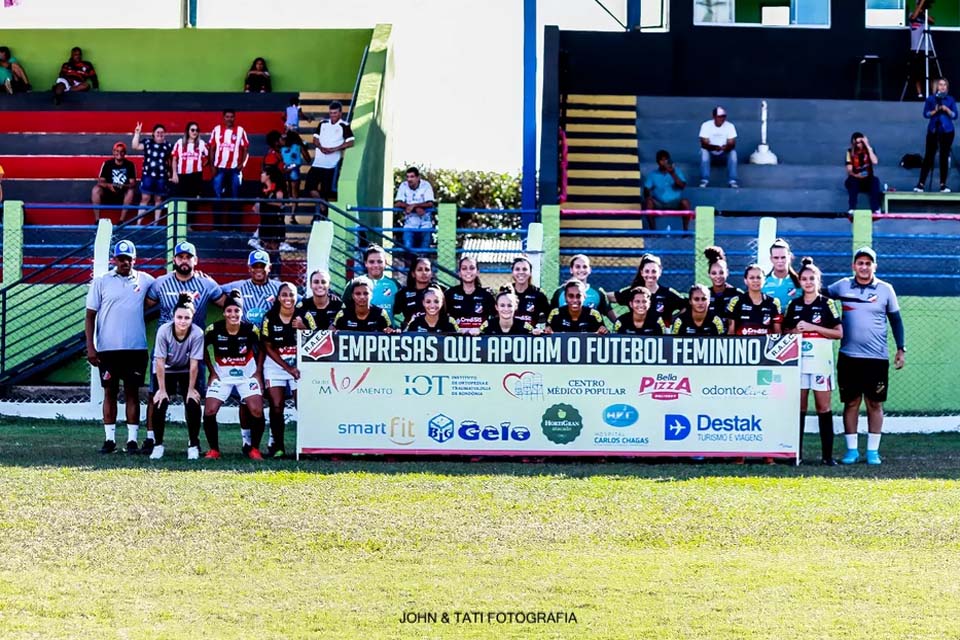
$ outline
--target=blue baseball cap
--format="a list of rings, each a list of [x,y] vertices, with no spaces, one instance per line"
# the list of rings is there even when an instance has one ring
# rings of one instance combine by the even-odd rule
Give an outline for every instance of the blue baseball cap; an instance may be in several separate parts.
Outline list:
[[[115,245],[113,253],[114,257],[119,257],[124,256],[132,258],[136,258],[136,248],[133,242],[122,240]]]
[[[262,264],[269,266],[271,262],[269,254],[263,250],[257,250],[250,252],[248,258],[248,266],[252,267],[256,264]]]
[[[186,241],[182,241],[175,246],[174,255],[178,255],[184,253],[194,257],[198,254],[197,253],[195,245],[191,243]]]

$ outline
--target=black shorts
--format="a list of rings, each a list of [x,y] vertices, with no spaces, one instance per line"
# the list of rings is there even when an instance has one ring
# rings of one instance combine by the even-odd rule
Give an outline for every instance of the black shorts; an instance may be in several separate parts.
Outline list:
[[[185,400],[189,391],[189,373],[168,373],[165,373],[165,387],[167,395],[171,398],[178,395]],[[150,389],[152,395],[158,390],[158,379],[155,372],[151,374],[151,382]],[[202,391],[199,387],[199,371],[197,383],[198,391],[202,396]]]
[[[837,362],[837,379],[841,401],[846,403],[863,396],[872,401],[879,402],[885,402],[887,397],[889,361],[884,359],[856,358],[840,353]]]
[[[120,189],[113,191],[103,187],[101,197],[101,203],[107,205],[122,205],[127,192],[130,189]]]
[[[99,373],[102,386],[117,391],[122,380],[125,390],[138,389],[144,385],[148,354],[148,350],[119,350],[99,352],[98,355],[100,360]]]
[[[318,191],[321,198],[329,201],[333,199],[336,193],[337,168],[329,168],[311,167],[306,177],[304,191],[308,192],[313,191]]]

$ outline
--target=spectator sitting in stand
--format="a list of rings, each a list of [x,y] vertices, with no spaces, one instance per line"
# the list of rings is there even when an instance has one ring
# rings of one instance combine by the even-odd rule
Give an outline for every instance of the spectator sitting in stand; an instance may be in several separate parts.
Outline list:
[[[91,201],[95,206],[94,210],[95,220],[100,221],[100,212],[98,206],[102,204],[115,205],[130,205],[133,201],[135,189],[136,169],[133,163],[126,159],[126,145],[122,142],[117,142],[113,147],[113,158],[104,162],[99,176],[97,185],[92,188]],[[121,210],[120,223],[126,219],[128,209],[126,207]]]
[[[691,209],[690,201],[683,197],[683,190],[686,185],[686,178],[680,169],[675,167],[668,151],[660,149],[656,153],[657,168],[646,174],[643,183],[643,188],[645,200],[644,207],[647,211],[662,210],[682,210],[687,211]],[[648,228],[652,230],[656,228],[656,216],[646,216]],[[689,217],[682,217],[683,230],[687,230],[689,225]]]
[[[270,74],[264,58],[260,57],[254,59],[245,80],[244,92],[261,93],[268,93],[272,90]]]
[[[15,57],[13,57],[9,48],[5,46],[0,46],[0,84],[7,93],[11,94],[25,92],[29,92],[32,88],[25,72]]]
[[[409,167],[406,171],[406,179],[398,188],[395,199],[394,207],[404,211],[403,232],[403,244],[407,249],[416,254],[420,250],[429,248],[433,226],[430,210],[434,208],[434,193],[431,185],[420,177],[420,173],[418,167]]]
[[[881,186],[879,180],[874,174],[874,167],[879,161],[866,136],[858,131],[851,136],[851,146],[846,153],[846,169],[848,176],[845,182],[845,186],[848,192],[849,214],[856,208],[859,194],[865,192],[869,193],[871,211],[879,214],[881,203]]]
[[[71,56],[61,67],[58,78],[52,88],[54,96],[54,104],[60,105],[64,92],[83,92],[100,87],[97,75],[92,63],[83,59],[82,49],[75,47],[71,50]]]
[[[727,120],[727,113],[723,107],[718,106],[713,109],[713,118],[702,123],[699,134],[701,150],[701,178],[700,187],[707,187],[709,183],[711,164],[725,162],[727,166],[728,183],[731,188],[738,188],[737,177],[737,154],[735,149],[737,134],[735,126]]]

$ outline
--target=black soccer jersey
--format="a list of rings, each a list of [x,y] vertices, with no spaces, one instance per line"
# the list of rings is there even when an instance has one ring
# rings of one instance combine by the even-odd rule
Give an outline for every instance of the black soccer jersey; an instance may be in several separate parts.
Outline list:
[[[457,285],[446,291],[445,296],[446,309],[451,318],[455,319],[460,329],[477,329],[494,313],[494,297],[488,289],[476,288],[473,293],[468,294],[463,289],[463,285]]]
[[[236,378],[249,378],[254,376],[257,368],[256,361],[256,351],[259,340],[258,329],[248,322],[241,322],[237,334],[230,334],[227,329],[225,320],[220,320],[208,326],[205,333],[204,343],[205,349],[213,347],[213,363],[216,373],[221,379]]]
[[[710,292],[710,301],[708,309],[708,314],[714,315],[722,319],[725,317],[727,307],[731,298],[740,295],[745,295],[742,290],[728,285],[723,292],[717,294],[711,287]]]
[[[702,325],[698,326],[694,321],[691,310],[687,310],[680,314],[675,320],[670,330],[671,335],[721,336],[726,334],[726,329],[722,320],[712,313],[708,311]]]
[[[424,311],[423,303],[423,299],[428,288],[418,289],[414,286],[407,285],[398,292],[394,301],[393,310],[393,315],[400,315],[402,320],[402,325],[406,325],[416,313]]]
[[[514,317],[532,325],[543,323],[550,312],[550,303],[544,292],[540,289],[532,285],[529,285],[522,293],[516,292],[518,300],[518,307]]]
[[[484,322],[480,329],[481,334],[486,335],[531,335],[534,327],[529,323],[515,317],[509,331],[504,331],[500,324],[499,317],[495,317],[485,322]]]
[[[281,357],[287,364],[292,366],[296,364],[298,340],[297,331],[293,326],[293,320],[285,323],[281,317],[278,309],[274,308],[265,315],[261,329],[261,335],[264,342],[268,343],[276,349]],[[309,330],[318,328],[311,316],[307,316],[304,321]]]
[[[735,335],[765,335],[773,332],[773,324],[781,321],[781,314],[779,302],[774,298],[764,295],[760,304],[754,304],[748,294],[733,297],[728,304],[726,318],[734,321]]]
[[[318,309],[312,296],[305,298],[297,304],[296,311],[296,316],[301,318],[305,325],[309,326],[306,320],[306,316],[311,316],[317,329],[328,329],[331,325],[334,319],[343,306],[342,299],[334,293],[330,292],[327,306],[322,309]]]
[[[376,305],[370,305],[368,314],[366,318],[361,320],[357,316],[355,310],[352,306],[345,305],[337,314],[334,319],[333,324],[334,328],[340,330],[363,332],[382,332],[391,326],[391,321],[387,312]]]
[[[571,318],[568,307],[564,306],[551,311],[547,320],[547,324],[554,332],[585,333],[595,333],[604,325],[603,316],[594,308],[582,307],[579,317],[575,320]]]
[[[438,320],[436,326],[430,326],[427,322],[426,313],[416,313],[403,330],[407,332],[442,334],[454,334],[459,332],[458,323],[451,318],[441,316]]]
[[[641,327],[637,327],[634,321],[632,312],[628,312],[618,317],[614,328],[614,332],[620,334],[649,335],[663,335],[666,331],[666,327],[663,319],[648,312]]]
[[[783,330],[788,331],[796,328],[799,322],[803,321],[828,328],[832,328],[841,324],[840,314],[835,301],[829,299],[822,295],[818,295],[814,301],[808,304],[804,303],[802,297],[794,299],[789,303],[783,319]]]

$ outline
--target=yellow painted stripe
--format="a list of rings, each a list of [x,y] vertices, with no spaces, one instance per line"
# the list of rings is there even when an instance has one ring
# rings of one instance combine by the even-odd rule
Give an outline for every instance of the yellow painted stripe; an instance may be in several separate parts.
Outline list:
[[[574,178],[623,180],[628,179],[634,179],[639,180],[640,176],[640,171],[593,170],[575,169],[568,170],[568,176]]]
[[[567,96],[567,102],[571,104],[617,105],[636,105],[636,96],[616,95],[598,95],[572,94]]]
[[[635,229],[640,228],[640,220],[632,219],[561,219],[561,229]],[[632,243],[636,239],[628,238],[604,238],[604,247],[608,241],[621,240],[628,240]],[[596,244],[596,238],[595,236],[590,240]]]
[[[301,100],[341,100],[339,101],[349,100],[352,98],[352,94],[348,93],[335,93],[313,92],[300,92],[299,96]]]
[[[637,139],[634,137],[627,139],[620,138],[614,139],[582,138],[567,138],[568,147],[573,148],[591,147],[600,148],[623,148],[638,149]]]
[[[567,189],[568,193],[572,195],[610,195],[639,196],[640,190],[640,184],[635,187],[605,186],[584,186],[570,185]]]
[[[635,136],[637,131],[634,125],[583,124],[575,123],[571,123],[566,126],[566,132],[604,133],[617,133]]]
[[[620,203],[604,202],[567,202],[560,205],[560,209],[595,210],[640,210],[643,205],[639,202]]]
[[[631,163],[635,164],[639,161],[637,155],[621,154],[608,154],[586,153],[568,153],[568,161],[572,163],[577,162],[612,163]]]
[[[566,116],[571,119],[576,118],[601,118],[625,120],[636,120],[636,112],[625,110],[605,110],[579,109],[575,108],[566,110]]]

